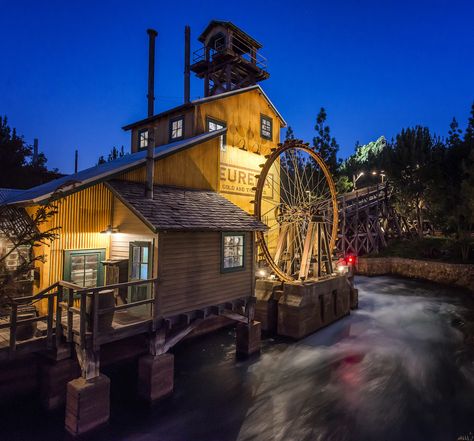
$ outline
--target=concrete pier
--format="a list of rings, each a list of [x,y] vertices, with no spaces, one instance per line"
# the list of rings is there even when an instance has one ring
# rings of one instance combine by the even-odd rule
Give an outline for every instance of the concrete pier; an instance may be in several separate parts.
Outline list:
[[[154,402],[171,394],[174,388],[174,355],[169,353],[154,356],[150,354],[143,356],[139,359],[138,372],[138,393],[140,397],[150,403]]]
[[[238,323],[236,327],[236,351],[237,355],[244,356],[249,356],[253,354],[259,353],[261,348],[261,325],[259,321],[254,321],[251,323]]]
[[[100,375],[92,379],[87,380],[81,377],[72,381],[67,384],[67,394],[66,409],[65,428],[72,436],[78,436],[96,429],[104,425],[109,421],[110,413],[110,379],[101,373]]]

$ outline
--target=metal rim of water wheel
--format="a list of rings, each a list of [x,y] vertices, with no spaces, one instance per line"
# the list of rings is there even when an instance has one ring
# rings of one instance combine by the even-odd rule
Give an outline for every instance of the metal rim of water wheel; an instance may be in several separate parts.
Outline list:
[[[255,189],[254,212],[257,219],[270,227],[266,232],[257,232],[258,245],[269,266],[280,280],[289,282],[298,280],[298,272],[304,245],[304,237],[311,217],[318,216],[326,226],[330,253],[334,250],[337,238],[338,221],[337,194],[334,182],[328,167],[318,153],[300,140],[289,140],[267,155],[257,182]],[[275,201],[274,194],[278,194]],[[277,243],[271,243],[276,239]],[[282,259],[284,253],[286,258]]]

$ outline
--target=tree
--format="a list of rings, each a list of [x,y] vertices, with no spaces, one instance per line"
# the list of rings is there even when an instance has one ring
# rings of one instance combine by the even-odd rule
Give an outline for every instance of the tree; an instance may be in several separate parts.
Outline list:
[[[285,140],[291,140],[295,139],[293,130],[290,125],[289,127],[288,125],[285,136]]]
[[[333,174],[337,173],[338,164],[337,159],[337,155],[339,148],[335,138],[331,136],[329,127],[326,123],[327,118],[327,114],[324,108],[321,108],[316,119],[315,129],[317,134],[313,139],[313,145],[322,158],[326,163]]]
[[[105,159],[103,155],[100,156],[98,160],[98,165],[103,164],[107,162],[111,162],[117,159],[125,156],[124,147],[122,145],[119,151],[114,145],[107,157],[107,159]]]
[[[37,262],[44,262],[44,255],[35,251],[38,247],[47,246],[56,238],[59,227],[49,227],[50,219],[58,212],[56,206],[49,204],[39,206],[33,214],[28,215],[24,209],[6,205],[0,206],[0,240],[3,246],[3,251],[0,256],[0,308],[11,302],[13,298],[18,297],[21,290],[21,285],[35,267]],[[17,257],[14,265],[9,264],[13,256]]]
[[[474,148],[474,101],[471,106],[470,116],[468,120],[468,123],[466,128],[464,140],[472,147],[470,148]]]
[[[47,160],[43,153],[39,153],[37,158],[33,158],[33,152],[31,146],[27,145],[23,138],[17,134],[16,129],[11,129],[6,116],[0,118],[0,187],[7,188],[30,188],[56,178],[60,176],[57,170],[48,170],[46,166]]]
[[[432,136],[427,127],[415,126],[417,127],[404,129],[397,135],[394,143],[390,146],[386,159],[385,168],[391,180],[394,184],[399,211],[406,217],[415,220],[417,232],[420,237],[423,235],[423,226],[425,206],[425,195],[427,188],[427,184],[430,179],[432,172],[432,163],[433,151],[438,142],[437,138]]]

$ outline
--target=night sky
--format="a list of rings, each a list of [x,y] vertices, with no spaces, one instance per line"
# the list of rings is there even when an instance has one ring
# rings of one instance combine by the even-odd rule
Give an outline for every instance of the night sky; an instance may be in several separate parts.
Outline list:
[[[234,2],[188,1],[50,0],[44,1],[0,0],[0,115],[7,115],[11,124],[31,143],[36,136],[51,165],[67,173],[73,170],[74,149],[80,149],[79,168],[95,165],[98,155],[108,153],[113,145],[129,147],[129,134],[120,128],[146,116],[147,56],[147,27],[158,29],[156,75],[156,112],[181,104],[183,93],[183,31],[186,24],[191,25],[192,51],[199,47],[197,37],[212,18],[230,20],[263,44],[262,54],[267,57],[271,78],[260,84],[299,137],[311,142],[315,117],[321,105],[327,109],[330,128],[341,146],[340,157],[353,152],[355,142],[366,143],[382,135],[391,138],[403,127],[419,124],[426,125],[440,135],[446,135],[449,123],[454,115],[464,128],[474,95],[474,0],[322,1],[242,1]],[[192,98],[203,96],[202,82],[193,78],[191,85]]]

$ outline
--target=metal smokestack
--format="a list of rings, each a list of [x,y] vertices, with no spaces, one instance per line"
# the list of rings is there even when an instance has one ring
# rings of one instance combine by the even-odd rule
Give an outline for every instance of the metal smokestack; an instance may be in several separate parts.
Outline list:
[[[148,29],[147,33],[149,37],[149,54],[148,77],[148,91],[147,95],[148,103],[148,117],[154,116],[154,98],[155,100],[154,91],[154,85],[155,63],[155,39],[158,34],[156,30],[152,29]]]
[[[186,25],[185,28],[185,48],[184,63],[185,67],[184,72],[184,102],[189,104],[190,100],[190,26]]]
[[[152,117],[154,114],[154,84],[155,62],[155,39],[158,34],[156,30],[148,28],[147,33],[149,36],[149,49],[148,84],[148,92],[147,96],[148,100],[148,117]],[[155,145],[154,128],[152,125],[148,130],[148,141],[146,159],[146,174],[145,193],[145,197],[149,199],[153,199],[154,168],[154,147]]]

